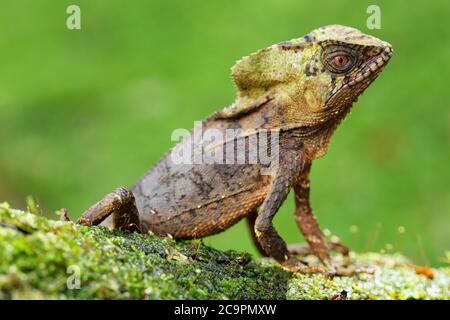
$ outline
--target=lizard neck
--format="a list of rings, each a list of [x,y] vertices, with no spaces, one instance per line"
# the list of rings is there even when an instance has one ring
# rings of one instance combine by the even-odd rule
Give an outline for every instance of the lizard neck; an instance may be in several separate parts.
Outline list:
[[[322,157],[327,153],[329,144],[332,136],[339,125],[346,117],[351,111],[352,104],[351,103],[341,108],[339,112],[332,117],[325,121],[319,124],[318,127],[311,131],[310,135],[306,137],[306,147],[312,159],[316,159]]]

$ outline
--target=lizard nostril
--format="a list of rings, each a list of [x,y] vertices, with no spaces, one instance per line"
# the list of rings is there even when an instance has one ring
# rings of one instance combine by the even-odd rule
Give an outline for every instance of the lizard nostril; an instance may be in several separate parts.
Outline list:
[[[393,50],[392,46],[386,46],[384,49],[384,53],[390,56],[392,56],[393,52]]]
[[[366,55],[370,57],[376,56],[380,54],[381,53],[383,49],[379,47],[371,47],[366,51]]]

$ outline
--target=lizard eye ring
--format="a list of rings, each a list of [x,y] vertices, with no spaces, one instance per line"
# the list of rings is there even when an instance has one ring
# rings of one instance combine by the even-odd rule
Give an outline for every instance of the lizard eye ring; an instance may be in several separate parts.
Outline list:
[[[335,73],[344,73],[350,70],[354,65],[356,60],[353,55],[347,52],[343,51],[337,51],[339,52],[334,52],[328,55],[325,60],[327,68],[332,72]]]

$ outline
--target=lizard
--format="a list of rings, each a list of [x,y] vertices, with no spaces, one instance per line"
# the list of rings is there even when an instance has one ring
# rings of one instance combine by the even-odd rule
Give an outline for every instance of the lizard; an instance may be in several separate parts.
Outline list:
[[[309,252],[319,258],[326,270],[337,271],[330,254],[331,249],[348,255],[348,249],[338,243],[327,242],[319,226],[309,201],[310,186],[309,175],[313,161],[326,154],[331,137],[337,127],[348,114],[357,98],[377,77],[391,58],[394,50],[389,43],[350,27],[339,25],[329,25],[314,30],[305,36],[276,44],[258,51],[237,61],[230,71],[237,90],[236,100],[229,107],[214,113],[199,124],[205,132],[212,129],[223,134],[230,129],[237,130],[238,134],[218,143],[215,147],[230,147],[236,152],[244,153],[244,163],[176,163],[174,155],[183,148],[202,145],[202,138],[192,132],[170,151],[151,169],[129,189],[121,187],[110,193],[83,213],[76,223],[87,226],[102,225],[115,229],[168,236],[177,239],[201,238],[221,232],[245,218],[257,249],[264,256],[273,258],[282,265],[292,270],[309,272],[308,266],[296,257],[296,253]],[[296,207],[295,212],[296,221],[307,242],[305,247],[288,247],[271,222],[292,188],[294,190]],[[249,164],[249,147],[254,136],[260,136],[263,132],[278,137],[277,151],[266,144],[265,148],[276,154],[277,166],[259,162]]]

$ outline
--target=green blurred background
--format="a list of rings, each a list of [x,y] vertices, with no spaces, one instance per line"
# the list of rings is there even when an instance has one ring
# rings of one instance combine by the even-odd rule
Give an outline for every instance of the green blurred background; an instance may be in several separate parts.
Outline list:
[[[312,175],[312,203],[321,225],[357,251],[370,250],[402,251],[421,264],[440,265],[446,250],[450,249],[450,178],[449,174],[450,102],[450,1],[428,1],[272,1],[264,0],[242,1],[171,1],[27,0],[2,0],[0,14],[0,200],[17,207],[25,207],[25,197],[30,194],[37,197],[47,215],[55,217],[53,211],[65,206],[75,219],[84,209],[118,186],[130,186],[172,146],[170,135],[175,128],[191,128],[194,122],[233,102],[235,91],[228,72],[235,60],[256,50],[284,40],[302,36],[318,26],[335,23],[352,26],[392,43],[396,52],[390,64],[378,79],[357,102],[351,115],[336,132],[327,155],[314,163]],[[206,243],[222,249],[253,250],[244,221],[226,232],[206,239]],[[276,216],[275,223],[282,236],[290,243],[303,241],[295,223],[292,195]],[[81,31],[71,31],[66,28],[66,8],[70,3],[81,6]],[[367,30],[368,4],[377,4],[381,7],[382,30]]]

